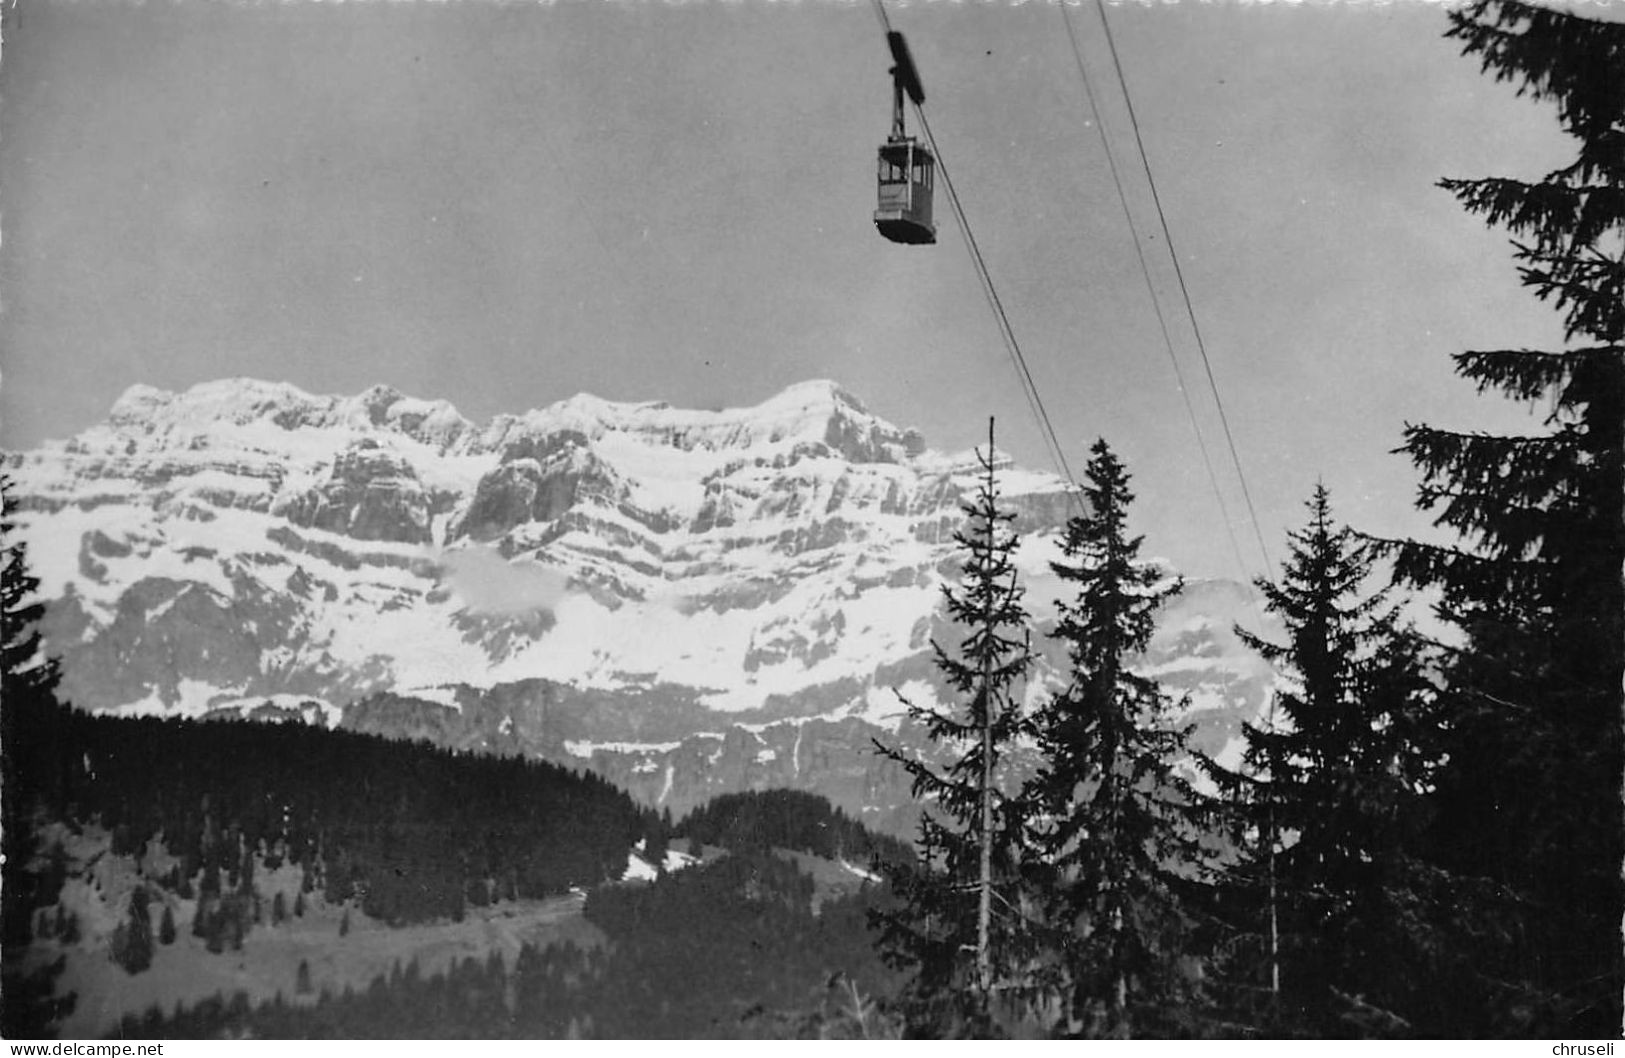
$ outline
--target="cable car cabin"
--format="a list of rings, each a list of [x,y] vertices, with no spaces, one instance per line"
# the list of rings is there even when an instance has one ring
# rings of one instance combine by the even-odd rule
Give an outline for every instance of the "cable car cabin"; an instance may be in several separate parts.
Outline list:
[[[886,239],[903,244],[935,244],[935,230],[932,217],[932,196],[934,160],[929,150],[910,137],[889,139],[879,150],[878,183],[878,205],[874,218],[878,230]]]

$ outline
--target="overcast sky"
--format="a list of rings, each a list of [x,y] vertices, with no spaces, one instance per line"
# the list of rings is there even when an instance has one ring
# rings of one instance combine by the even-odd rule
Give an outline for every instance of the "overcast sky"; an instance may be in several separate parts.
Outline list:
[[[285,380],[314,393],[354,393],[376,382],[451,402],[477,422],[577,394],[712,408],[755,403],[799,379],[833,378],[896,424],[918,426],[935,448],[968,448],[997,416],[1001,444],[1031,466],[1049,463],[945,200],[936,247],[894,247],[874,232],[874,154],[890,123],[889,55],[870,0],[562,0],[556,3],[262,3],[21,0],[4,6],[8,33],[0,73],[0,445],[17,450],[85,429],[135,382],[175,389],[230,375]],[[1520,290],[1506,242],[1434,185],[1440,176],[1536,176],[1571,160],[1552,111],[1483,76],[1450,40],[1442,7],[1406,0],[1385,5],[1135,4],[1107,8],[1158,188],[1273,559],[1319,478],[1345,520],[1378,533],[1414,530],[1414,473],[1393,450],[1406,420],[1463,426],[1535,426],[1527,412],[1493,407],[1452,376],[1449,354],[1462,348],[1549,345],[1561,339],[1556,317]],[[1238,573],[1089,109],[1058,5],[935,1],[888,8],[911,44],[927,90],[926,111],[1026,357],[1077,473],[1095,436],[1106,436],[1135,475],[1147,547],[1196,574]],[[1148,193],[1094,4],[1069,9],[1124,180],[1249,575],[1261,565]]]

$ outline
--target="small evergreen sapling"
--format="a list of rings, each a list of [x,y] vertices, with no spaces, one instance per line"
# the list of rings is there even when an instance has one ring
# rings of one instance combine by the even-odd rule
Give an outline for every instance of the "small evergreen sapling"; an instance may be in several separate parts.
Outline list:
[[[109,952],[111,958],[129,974],[139,973],[150,967],[154,954],[148,894],[139,886],[131,892],[126,920],[117,926],[110,941]]]
[[[159,930],[159,942],[165,946],[173,944],[177,936],[176,926],[172,909],[166,902],[161,919]]]

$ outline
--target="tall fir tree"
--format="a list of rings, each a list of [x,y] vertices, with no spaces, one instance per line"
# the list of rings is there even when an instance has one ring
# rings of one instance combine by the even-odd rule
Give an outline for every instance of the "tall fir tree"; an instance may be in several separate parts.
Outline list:
[[[37,598],[38,580],[29,570],[26,545],[19,539],[12,516],[13,484],[8,474],[0,474],[0,794],[0,851],[5,861],[0,885],[0,994],[0,1034],[12,1039],[48,1036],[55,1022],[72,1009],[74,997],[55,998],[55,982],[65,964],[37,967],[29,965],[30,918],[37,903],[54,901],[62,879],[52,868],[37,872],[32,864],[40,850],[35,813],[43,804],[52,803],[52,787],[62,781],[61,773],[50,765],[63,757],[57,745],[63,736],[62,714],[55,697],[58,679],[57,663],[45,654],[38,627],[45,610]],[[77,917],[67,917],[60,939],[65,945],[78,939]]]
[[[1000,507],[990,420],[988,451],[977,453],[983,477],[974,499],[962,508],[969,524],[953,537],[964,559],[960,584],[943,588],[948,615],[964,635],[954,650],[933,641],[937,667],[963,704],[949,711],[906,702],[909,715],[951,759],[942,768],[904,748],[875,743],[878,750],[910,773],[914,796],[927,805],[920,821],[917,864],[892,864],[885,869],[900,902],[894,910],[875,915],[884,954],[892,964],[913,971],[906,998],[911,1030],[924,1035],[986,1035],[1019,1018],[1032,930],[1022,910],[1021,871],[1024,804],[1014,794],[1020,786],[1006,775],[1009,751],[1026,724],[1014,692],[1031,665],[1026,611],[1013,559],[1019,540],[1009,528],[1015,514]]]
[[[1542,429],[1521,437],[1408,425],[1403,448],[1421,472],[1419,505],[1460,538],[1453,547],[1404,542],[1393,547],[1399,579],[1438,594],[1438,613],[1466,639],[1446,666],[1450,764],[1440,773],[1432,836],[1440,868],[1513,891],[1518,902],[1488,934],[1501,938],[1475,955],[1483,997],[1458,1006],[1481,1015],[1451,1027],[1453,1032],[1592,1036],[1619,1031],[1624,980],[1619,933],[1625,832],[1620,694],[1625,665],[1625,523],[1621,449],[1625,423],[1625,26],[1512,0],[1481,0],[1451,14],[1451,35],[1499,81],[1511,81],[1522,95],[1555,104],[1559,122],[1578,144],[1576,160],[1533,183],[1501,177],[1441,181],[1469,211],[1510,232],[1524,285],[1563,315],[1567,341],[1560,351],[1505,349],[1458,353],[1456,370],[1479,389],[1548,409]]]
[[[7,690],[20,696],[43,698],[53,696],[58,680],[57,666],[43,654],[38,624],[44,616],[44,604],[34,598],[40,582],[29,570],[26,544],[20,539],[12,516],[14,483],[9,475],[0,473],[0,551],[4,554],[0,568],[0,618],[4,623],[0,643],[0,668]]]
[[[57,776],[25,767],[33,758],[46,756],[41,740],[54,740],[60,735],[56,694],[60,676],[56,660],[46,655],[39,626],[45,615],[44,603],[37,598],[39,579],[31,573],[26,544],[21,540],[12,517],[13,483],[9,475],[0,474],[0,672],[5,708],[0,710],[0,757],[7,778],[19,784],[10,788],[24,796],[6,798],[7,811],[20,810],[40,791],[33,784],[53,781]],[[7,823],[16,821],[8,814]]]
[[[39,582],[29,569],[26,545],[18,536],[11,514],[13,485],[9,476],[0,474],[0,771],[3,775],[5,795],[0,801],[0,825],[7,869],[0,902],[4,905],[4,937],[9,944],[26,943],[28,917],[35,881],[24,873],[36,846],[31,815],[49,794],[49,786],[60,778],[57,772],[41,763],[60,759],[53,745],[61,736],[59,709],[55,696],[59,676],[55,660],[46,656],[38,626],[46,611],[37,596]]]
[[[1402,1030],[1417,1017],[1413,997],[1429,985],[1418,977],[1427,930],[1411,910],[1419,898],[1409,857],[1440,745],[1425,650],[1384,589],[1373,589],[1374,548],[1333,518],[1329,492],[1318,484],[1307,504],[1308,523],[1289,535],[1289,555],[1280,581],[1257,580],[1267,611],[1282,620],[1285,642],[1272,641],[1238,627],[1240,638],[1275,666],[1281,682],[1266,723],[1246,725],[1243,767],[1235,773],[1209,768],[1231,799],[1245,857],[1228,872],[1232,912],[1240,911],[1245,972],[1232,981],[1280,1002],[1254,1014],[1273,1030],[1349,1036]]]
[[[1207,813],[1204,800],[1174,766],[1187,752],[1187,730],[1172,723],[1173,702],[1154,680],[1130,667],[1150,643],[1159,606],[1182,588],[1180,581],[1139,558],[1142,537],[1129,535],[1130,475],[1103,439],[1094,444],[1083,491],[1089,512],[1070,518],[1054,574],[1076,590],[1074,599],[1057,601],[1060,617],[1053,635],[1067,646],[1071,669],[1069,684],[1037,712],[1037,736],[1044,763],[1028,788],[1037,807],[1032,833],[1053,947],[1061,952],[1061,1026],[1070,1033],[1097,1036],[1165,1036],[1186,1032],[1196,981],[1185,958],[1192,933],[1186,890],[1204,872],[1199,837]]]
[[[125,920],[116,927],[109,944],[109,954],[112,960],[130,974],[138,974],[150,967],[154,952],[148,892],[138,885],[131,893]]]

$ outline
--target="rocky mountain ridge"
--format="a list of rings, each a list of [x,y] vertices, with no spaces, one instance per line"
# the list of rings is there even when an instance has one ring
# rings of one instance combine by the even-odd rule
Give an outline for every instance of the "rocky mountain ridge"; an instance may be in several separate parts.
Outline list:
[[[353,397],[313,396],[286,384],[227,379],[176,394],[135,386],[116,403],[107,421],[70,439],[6,457],[16,483],[14,513],[48,604],[46,642],[63,660],[65,695],[82,708],[107,712],[300,718],[486,751],[537,754],[587,765],[676,812],[726,789],[799,785],[876,818],[908,813],[906,791],[868,749],[877,730],[904,737],[897,694],[938,695],[929,642],[944,635],[939,588],[955,571],[952,537],[976,480],[974,455],[932,452],[917,432],[892,426],[831,382],[800,383],[752,408],[704,411],[576,397],[476,427],[450,406],[375,387]],[[1214,750],[1261,707],[1271,674],[1229,634],[1243,604],[1236,585],[1203,581],[1170,608],[1146,665],[1185,690]],[[1071,502],[1063,481],[1000,461],[999,485],[1024,540],[1018,558],[1041,629],[1059,591],[1047,567]],[[1033,696],[1057,668],[1054,656],[1041,663]]]

